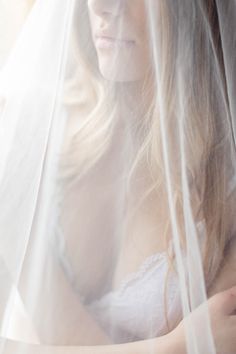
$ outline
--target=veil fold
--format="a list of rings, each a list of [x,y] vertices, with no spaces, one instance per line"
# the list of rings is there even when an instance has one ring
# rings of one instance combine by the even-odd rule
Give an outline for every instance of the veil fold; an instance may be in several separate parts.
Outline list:
[[[134,5],[131,0],[63,0],[36,0],[10,53],[0,59],[0,285],[0,354],[54,353],[109,352],[125,351],[125,344],[142,341],[146,353],[158,353],[151,340],[169,333],[184,319],[187,354],[216,354],[207,301],[210,290],[216,284],[230,245],[236,234],[235,212],[236,194],[236,103],[235,96],[236,30],[236,1],[208,0],[140,0]],[[201,305],[203,309],[200,323],[190,314]]]

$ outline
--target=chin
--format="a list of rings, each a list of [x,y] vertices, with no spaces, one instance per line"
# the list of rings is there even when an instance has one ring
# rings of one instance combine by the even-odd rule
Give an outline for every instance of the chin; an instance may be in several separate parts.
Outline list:
[[[105,79],[109,81],[120,82],[132,82],[141,80],[143,76],[141,70],[140,70],[134,66],[129,65],[121,64],[114,66],[110,62],[106,62],[100,61],[99,66],[99,70],[101,74],[104,78]]]

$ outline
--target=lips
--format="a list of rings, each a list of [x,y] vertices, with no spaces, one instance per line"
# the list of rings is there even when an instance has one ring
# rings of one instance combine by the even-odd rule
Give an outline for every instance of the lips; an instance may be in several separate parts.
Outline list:
[[[95,35],[95,43],[97,48],[102,49],[107,49],[124,48],[128,48],[134,45],[135,43],[135,41],[130,39],[122,38],[118,38],[108,33],[100,32]]]

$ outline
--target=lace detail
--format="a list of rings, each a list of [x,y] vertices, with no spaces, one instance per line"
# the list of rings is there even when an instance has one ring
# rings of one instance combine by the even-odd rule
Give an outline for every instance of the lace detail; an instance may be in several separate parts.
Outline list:
[[[120,285],[114,290],[112,290],[105,294],[105,296],[108,294],[113,294],[118,293],[121,295],[130,287],[136,282],[140,280],[150,271],[155,267],[155,269],[158,268],[166,261],[167,254],[166,250],[162,252],[154,253],[149,256],[139,265],[138,270],[130,273],[122,280]],[[79,291],[76,282],[76,277],[73,270],[71,265],[66,255],[65,249],[65,245],[64,236],[62,231],[58,224],[55,224],[55,229],[56,231],[54,237],[54,242],[55,248],[58,252],[58,257],[61,265],[75,292],[79,295]],[[173,252],[173,246],[172,242],[169,242],[168,252]],[[80,295],[80,300],[84,302],[85,298]]]
[[[126,276],[121,283],[118,288],[113,291],[110,292],[115,293],[119,292],[121,294],[129,287],[135,282],[143,278],[146,273],[154,267],[154,265],[158,266],[162,266],[163,261],[166,261],[166,252],[164,251],[165,252],[161,252],[153,254],[149,256],[142,262],[137,271],[131,273]],[[159,262],[158,263],[158,264],[155,263]]]
[[[57,253],[62,267],[75,291],[88,310],[101,327],[107,334],[111,338],[114,343],[123,343],[131,341],[142,340],[150,336],[155,337],[164,334],[168,331],[167,327],[165,314],[164,291],[165,278],[167,270],[167,252],[161,252],[155,253],[149,256],[141,263],[136,271],[129,274],[123,279],[117,289],[109,291],[100,297],[89,301],[81,297],[74,272],[69,260],[66,255],[63,233],[58,224],[57,231],[55,236],[55,240],[57,247]],[[168,314],[170,321],[174,321],[181,310],[181,303],[178,282],[178,278],[173,273],[168,280],[167,303]],[[168,252],[173,250],[173,245],[170,241]],[[150,320],[152,324],[152,334],[150,331]]]
[[[165,279],[168,267],[166,261],[167,257],[166,252],[162,252],[151,255],[145,259],[136,272],[131,273],[126,277],[118,288],[113,291],[107,293],[100,298],[88,304],[88,309],[104,330],[115,343],[121,343],[125,342],[145,339],[149,336],[154,337],[167,333],[168,331],[165,314]],[[168,280],[167,303],[167,310],[170,321],[174,321],[178,317],[181,310],[181,302],[179,290],[178,277],[171,273]],[[150,323],[152,327],[152,333],[150,333]]]

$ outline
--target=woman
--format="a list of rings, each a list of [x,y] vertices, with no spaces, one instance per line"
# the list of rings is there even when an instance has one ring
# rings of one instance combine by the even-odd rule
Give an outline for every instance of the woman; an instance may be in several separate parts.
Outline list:
[[[235,293],[235,244],[236,225],[234,215],[236,190],[235,155],[233,140],[232,108],[227,78],[228,61],[222,43],[225,33],[220,28],[224,11],[229,14],[229,9],[212,0],[180,1],[121,1],[89,0],[76,3],[63,99],[66,119],[65,139],[60,154],[60,168],[56,193],[57,207],[55,238],[49,238],[44,244],[38,233],[40,223],[36,219],[24,261],[18,288],[28,315],[29,327],[34,327],[39,343],[58,345],[78,345],[78,352],[83,351],[82,345],[91,345],[93,353],[120,350],[124,353],[148,352],[161,353],[185,352],[186,346],[182,305],[187,303],[185,290],[189,290],[190,309],[194,310],[190,317],[194,339],[198,333],[197,324],[203,321],[204,307],[198,302],[202,297],[202,278],[206,286],[214,340],[217,352],[236,352],[236,344],[234,339],[236,298]],[[203,339],[189,347],[200,353],[206,350],[203,330]],[[202,259],[204,278],[196,274],[200,268],[191,258]],[[49,157],[56,133],[53,128],[47,148]],[[37,274],[37,283],[32,296],[32,284]]]

